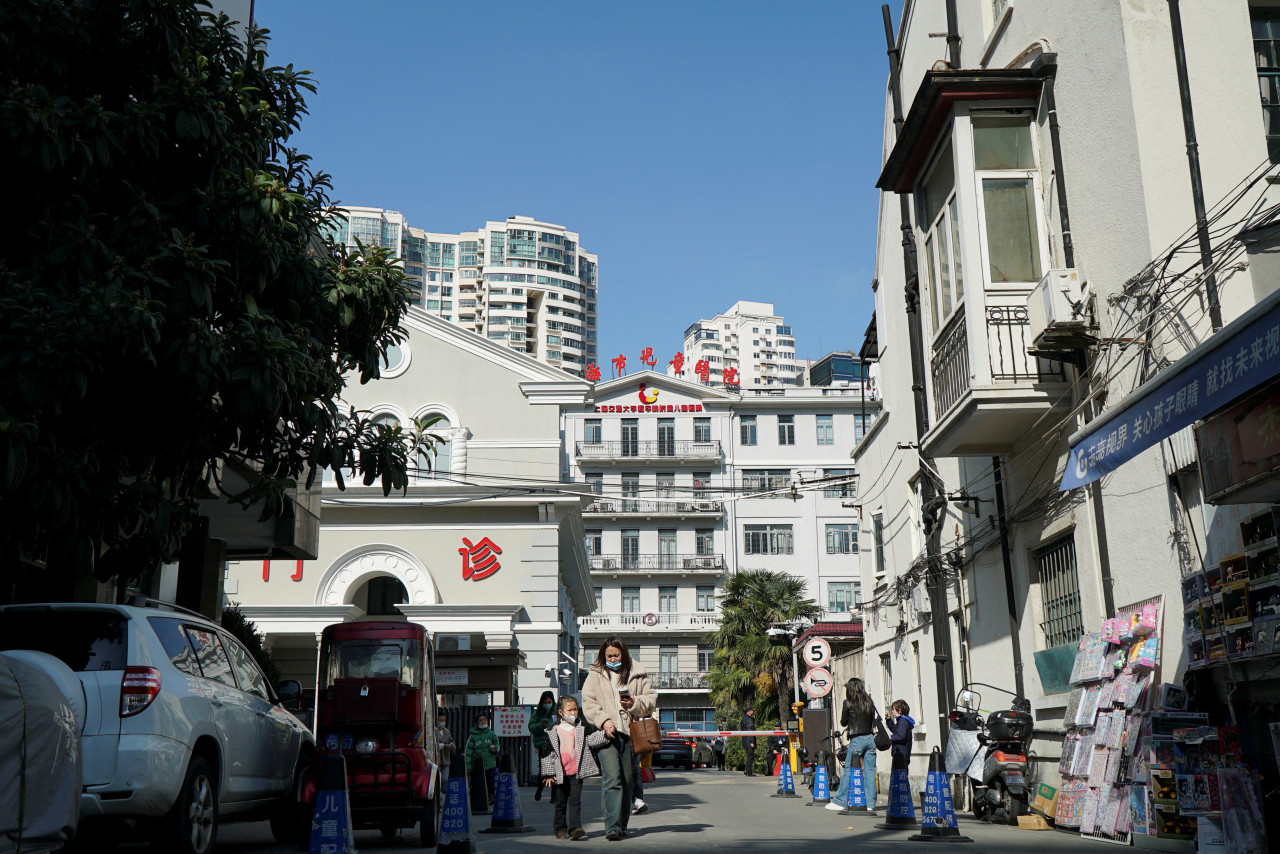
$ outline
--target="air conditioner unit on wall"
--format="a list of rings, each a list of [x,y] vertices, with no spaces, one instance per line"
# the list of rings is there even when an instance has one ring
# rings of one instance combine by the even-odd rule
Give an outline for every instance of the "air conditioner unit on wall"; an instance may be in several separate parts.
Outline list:
[[[1092,313],[1086,303],[1087,289],[1076,269],[1053,269],[1033,288],[1027,299],[1027,319],[1032,346],[1028,349],[1036,353],[1060,353],[1073,351],[1089,345],[1093,340],[1090,332],[1094,326]]]
[[[437,650],[442,651],[448,651],[471,650],[471,639],[470,635],[446,634],[437,635]]]

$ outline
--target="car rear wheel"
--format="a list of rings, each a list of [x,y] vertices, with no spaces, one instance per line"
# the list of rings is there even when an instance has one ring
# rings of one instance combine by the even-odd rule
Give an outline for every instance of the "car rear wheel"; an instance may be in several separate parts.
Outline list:
[[[422,848],[435,848],[438,840],[438,829],[439,812],[437,802],[439,798],[433,798],[423,803],[420,819],[420,844]]]
[[[175,851],[181,854],[208,854],[215,848],[218,825],[218,799],[217,782],[210,763],[204,757],[196,755],[191,759],[177,801],[164,822],[157,849],[167,851]]]

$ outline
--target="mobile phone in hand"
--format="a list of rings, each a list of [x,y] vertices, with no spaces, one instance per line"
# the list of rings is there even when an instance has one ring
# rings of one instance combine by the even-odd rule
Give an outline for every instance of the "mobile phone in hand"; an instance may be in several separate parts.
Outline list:
[[[621,688],[619,691],[619,696],[623,698],[629,698],[630,694],[629,689],[625,688]]]

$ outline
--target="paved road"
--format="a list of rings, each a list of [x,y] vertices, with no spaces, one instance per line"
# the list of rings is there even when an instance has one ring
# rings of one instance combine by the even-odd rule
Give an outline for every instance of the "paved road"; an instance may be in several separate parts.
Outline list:
[[[603,849],[619,853],[660,852],[664,854],[713,854],[731,852],[770,854],[823,854],[856,846],[858,852],[938,851],[937,844],[907,842],[908,832],[875,830],[874,825],[881,818],[845,816],[809,805],[803,799],[789,800],[770,798],[777,785],[773,778],[744,778],[741,774],[703,770],[689,772],[660,770],[658,781],[645,788],[651,812],[632,817],[630,837],[618,844],[604,841],[598,781],[589,783],[584,793],[584,825],[592,839],[576,843],[553,838],[550,803],[532,801],[532,789],[521,789],[525,821],[537,830],[522,834],[476,834],[477,851],[481,854],[546,854],[570,848]],[[1099,844],[1054,831],[1031,832],[1009,827],[984,825],[961,816],[961,831],[976,842],[961,849],[970,852],[1023,852],[1033,848],[1037,854],[1097,850]],[[292,847],[273,844],[266,822],[222,827],[219,851],[231,854],[292,851]],[[358,831],[356,842],[360,854],[418,851],[416,829],[388,845],[376,831]],[[478,825],[487,826],[488,817],[478,817]]]

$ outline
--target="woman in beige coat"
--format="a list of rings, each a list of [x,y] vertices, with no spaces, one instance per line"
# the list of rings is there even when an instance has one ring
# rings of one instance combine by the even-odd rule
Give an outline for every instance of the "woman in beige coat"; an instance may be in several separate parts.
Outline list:
[[[596,662],[591,665],[582,692],[582,709],[587,721],[605,733],[609,740],[600,750],[598,758],[602,776],[602,799],[607,840],[616,841],[625,837],[633,799],[633,752],[629,734],[631,720],[651,716],[656,708],[657,696],[643,667],[632,660],[624,641],[618,637],[609,637],[601,644]]]

